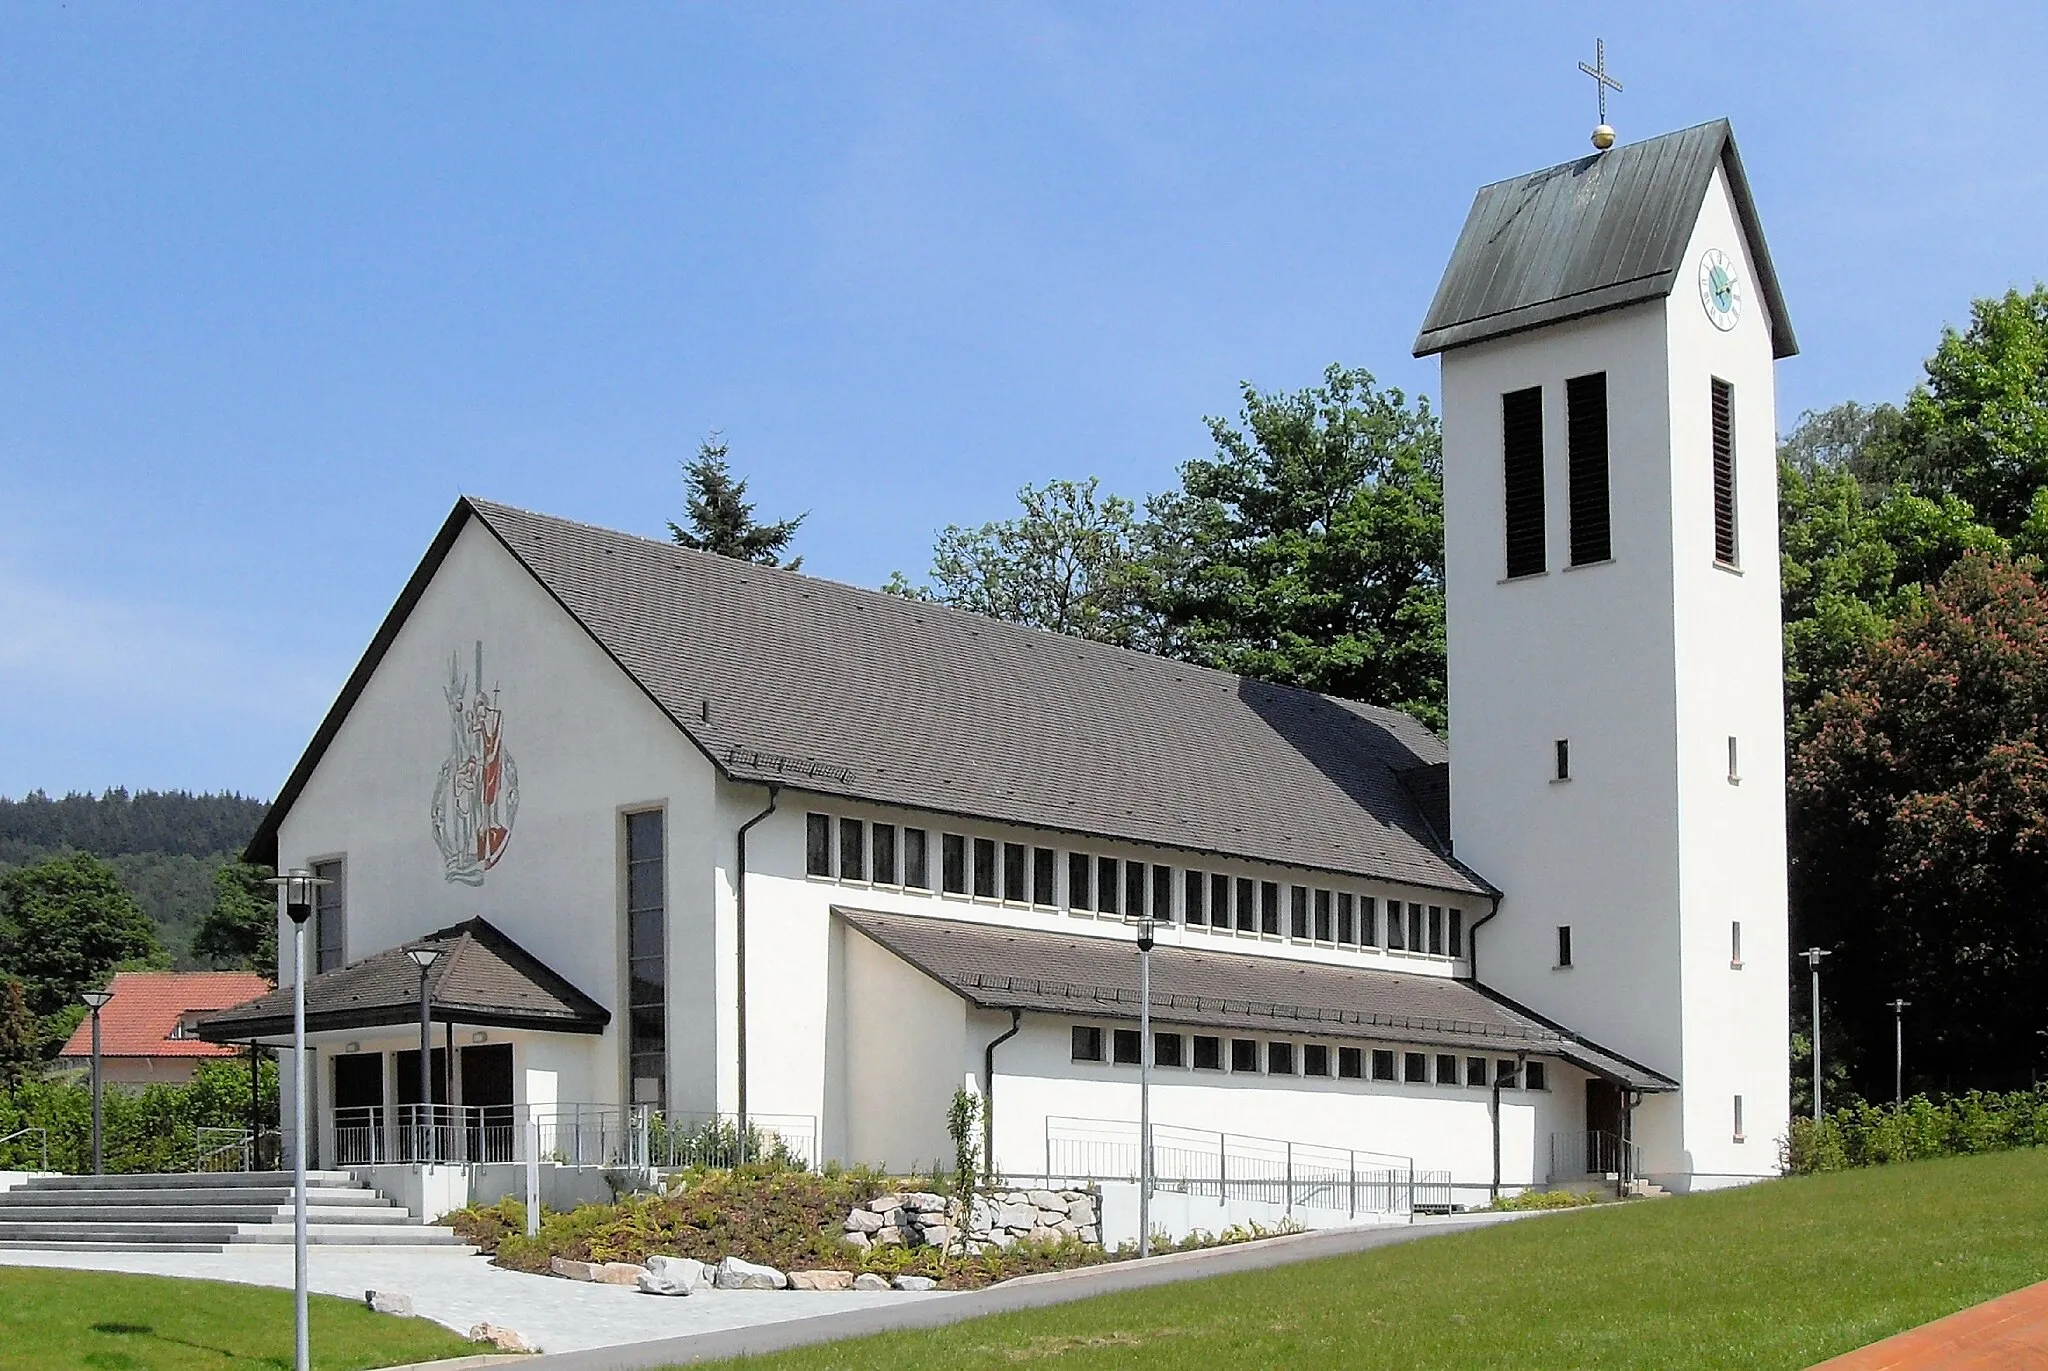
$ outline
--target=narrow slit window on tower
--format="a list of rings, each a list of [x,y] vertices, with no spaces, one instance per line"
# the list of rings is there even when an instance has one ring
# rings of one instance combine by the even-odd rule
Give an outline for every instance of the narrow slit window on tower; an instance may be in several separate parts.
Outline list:
[[[1571,779],[1570,755],[1570,743],[1568,739],[1557,739],[1555,743],[1555,762],[1554,779],[1558,781],[1567,781]]]
[[[1712,381],[1712,469],[1715,557],[1717,563],[1731,567],[1738,566],[1739,545],[1736,509],[1735,462],[1733,424],[1733,386],[1728,382],[1715,377]]]
[[[1611,559],[1607,377],[1605,373],[1596,373],[1567,380],[1567,431],[1571,564],[1577,566]]]
[[[1742,926],[1740,921],[1731,921],[1731,954],[1730,963],[1731,969],[1741,969],[1743,965],[1742,940]]]
[[[1743,1097],[1736,1094],[1733,1098],[1733,1141],[1738,1144],[1744,1142],[1745,1138]]]
[[[1740,784],[1738,738],[1730,734],[1727,738],[1727,779],[1729,784]]]
[[[1572,954],[1572,930],[1570,926],[1557,926],[1557,967],[1568,968],[1573,965]]]
[[[1510,578],[1543,573],[1546,569],[1544,513],[1543,406],[1540,386],[1503,394],[1502,411],[1506,575]]]

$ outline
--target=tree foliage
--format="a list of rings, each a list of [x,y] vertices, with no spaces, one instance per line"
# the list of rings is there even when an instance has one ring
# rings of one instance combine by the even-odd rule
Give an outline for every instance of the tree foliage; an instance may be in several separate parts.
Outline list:
[[[1829,1011],[1859,1041],[1889,1037],[1891,997],[1912,1001],[1915,1078],[1948,1088],[2026,1084],[2041,1060],[2048,1009],[2041,990],[2048,967],[2048,598],[2030,566],[1970,551],[1847,668],[1839,690],[1819,700],[1790,772],[1794,899],[1801,939],[1837,949],[1826,979]],[[1868,1071],[1889,1077],[1889,1053],[1872,1053]]]
[[[668,526],[674,543],[741,561],[796,570],[802,565],[800,557],[784,563],[782,557],[807,515],[767,524],[755,518],[755,504],[746,499],[747,481],[733,477],[728,461],[729,446],[715,433],[701,445],[695,458],[684,464],[687,527],[672,521]]]
[[[268,882],[274,873],[270,867],[237,862],[222,866],[213,874],[214,896],[211,907],[195,933],[192,944],[192,954],[219,969],[251,970],[274,976],[277,966],[277,898]]]
[[[11,1089],[32,1074],[42,1059],[40,1028],[35,1017],[28,1008],[21,983],[9,977],[0,983],[0,1089]]]
[[[0,875],[0,969],[20,979],[30,1011],[49,1019],[75,1003],[80,990],[103,984],[110,971],[125,964],[156,965],[166,961],[151,923],[106,863],[84,853],[73,853]]]
[[[898,572],[885,589],[1024,625],[1129,647],[1145,647],[1153,642],[1151,606],[1152,569],[1147,559],[1147,527],[1130,500],[1100,493],[1097,478],[1079,482],[1055,479],[1036,487],[1027,484],[1018,493],[1020,515],[971,529],[951,524],[937,536],[929,587],[914,587]]]
[[[1402,708],[1439,727],[1445,720],[1441,431],[1425,400],[1378,387],[1369,372],[1331,365],[1320,385],[1293,392],[1265,393],[1245,384],[1238,421],[1208,420],[1215,453],[1182,466],[1181,489],[1153,500],[1165,643],[1171,654],[1252,677]]]
[[[38,789],[18,800],[0,798],[0,863],[19,864],[37,860],[65,849],[87,851],[104,858],[133,853],[154,853],[205,858],[240,849],[249,841],[266,807],[262,801],[231,793],[201,794],[113,788],[98,795],[71,793],[54,800]]]

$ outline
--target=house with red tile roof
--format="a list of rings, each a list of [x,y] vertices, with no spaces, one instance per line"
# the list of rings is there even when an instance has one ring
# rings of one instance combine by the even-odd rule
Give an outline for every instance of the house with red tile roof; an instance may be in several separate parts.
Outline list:
[[[242,1048],[202,1040],[192,1031],[198,1019],[266,994],[271,988],[268,978],[251,972],[202,971],[198,972],[117,972],[111,984],[112,997],[101,1012],[102,1081],[138,1085],[186,1082],[202,1061],[242,1056]],[[56,1059],[61,1067],[89,1069],[92,1045],[90,1017],[80,1023]]]

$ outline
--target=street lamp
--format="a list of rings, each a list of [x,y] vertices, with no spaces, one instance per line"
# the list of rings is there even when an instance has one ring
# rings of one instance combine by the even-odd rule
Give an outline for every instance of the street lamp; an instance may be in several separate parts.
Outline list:
[[[406,948],[406,953],[420,969],[419,1009],[420,1021],[420,1118],[424,1121],[417,1135],[420,1141],[415,1150],[416,1160],[429,1161],[436,1159],[428,1155],[433,1121],[430,1006],[431,1002],[429,971],[442,954],[442,948],[429,944]]]
[[[1813,1068],[1813,1117],[1816,1124],[1821,1122],[1823,1113],[1822,1090],[1820,982],[1819,969],[1821,960],[1832,953],[1815,945],[1799,954],[1807,959],[1811,972],[1812,1044]]]
[[[1149,958],[1154,945],[1155,921],[1150,915],[1126,913],[1123,922],[1135,926],[1139,953],[1140,978],[1140,1133],[1139,1254],[1141,1258],[1149,1256],[1150,1227],[1149,1214],[1153,1164],[1150,1131],[1150,1082],[1153,1048],[1150,1020],[1150,989]]]
[[[1893,1008],[1895,1016],[1895,1107],[1903,1105],[1903,1028],[1902,1024],[1903,1008],[1910,1007],[1910,1003],[1900,998],[1889,1002],[1889,1007]]]
[[[81,993],[81,1000],[89,1008],[91,1017],[91,1110],[93,1173],[99,1176],[103,1171],[102,1130],[101,1010],[112,999],[112,991],[104,989],[93,989]]]
[[[307,1140],[307,1094],[305,1078],[305,927],[313,913],[316,888],[333,883],[302,869],[294,869],[268,882],[279,889],[285,913],[293,925],[293,1033],[295,1336],[295,1371],[310,1371],[308,1308],[308,1250],[306,1168]]]

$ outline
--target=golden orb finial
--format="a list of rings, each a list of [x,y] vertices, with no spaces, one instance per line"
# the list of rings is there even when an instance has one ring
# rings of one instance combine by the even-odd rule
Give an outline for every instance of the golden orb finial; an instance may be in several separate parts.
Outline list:
[[[1615,130],[1603,122],[1592,131],[1591,140],[1594,147],[1598,150],[1604,152],[1613,146],[1616,140]]]

